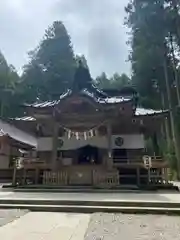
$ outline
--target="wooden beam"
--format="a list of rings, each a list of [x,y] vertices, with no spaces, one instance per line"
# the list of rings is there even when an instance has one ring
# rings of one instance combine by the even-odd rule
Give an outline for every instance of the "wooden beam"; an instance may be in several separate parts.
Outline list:
[[[17,169],[16,162],[14,163],[13,174],[12,185],[15,186],[16,184],[16,177]]]
[[[112,168],[113,164],[112,160],[113,162],[112,155],[112,128],[110,123],[108,124],[107,125],[107,135],[108,149],[108,167],[111,168]]]
[[[55,170],[56,170],[57,156],[58,139],[59,127],[58,123],[54,120],[53,129],[52,144],[53,142],[52,151],[52,155],[51,159],[52,169]]]
[[[22,181],[23,179],[22,184],[25,185],[26,183],[26,181],[27,169],[24,168],[23,171],[23,177]]]
[[[39,169],[37,167],[35,170],[35,184],[38,184],[39,173]]]
[[[137,172],[137,186],[140,186],[140,168],[138,166],[136,170]]]

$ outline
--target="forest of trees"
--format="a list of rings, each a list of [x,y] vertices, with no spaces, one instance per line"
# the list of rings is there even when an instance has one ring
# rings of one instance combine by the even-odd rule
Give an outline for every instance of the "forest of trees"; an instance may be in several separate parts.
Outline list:
[[[167,141],[163,147],[164,151],[170,158],[174,159],[172,163],[174,169],[178,168],[178,172],[180,175],[180,161],[175,160],[180,158],[179,138],[180,122],[179,110],[180,102],[180,9],[180,5],[179,0],[129,0],[129,3],[125,9],[126,13],[125,23],[128,28],[130,33],[128,43],[131,47],[131,52],[129,56],[129,60],[132,66],[132,75],[129,77],[125,74],[114,73],[112,77],[107,77],[105,71],[93,80],[96,85],[103,89],[113,88],[118,89],[123,86],[130,85],[136,88],[139,94],[139,103],[142,107],[157,109],[170,109],[169,119],[165,120],[165,125],[164,130]],[[29,52],[29,63],[23,67],[23,72],[21,76],[18,75],[14,67],[8,64],[4,56],[0,52],[0,116],[3,118],[13,117],[24,114],[20,106],[22,103],[55,99],[71,85],[76,65],[79,58],[88,67],[85,56],[77,56],[74,52],[70,37],[63,23],[59,21],[55,21],[45,32],[44,36],[37,47],[33,51]]]
[[[55,100],[72,84],[75,68],[80,59],[88,69],[88,64],[84,55],[75,55],[73,49],[70,37],[63,23],[59,21],[55,21],[46,31],[38,46],[32,51],[28,52],[29,60],[27,65],[23,66],[23,72],[21,76],[18,75],[14,67],[7,63],[4,56],[0,52],[0,118],[6,118],[13,117],[24,114],[20,106],[24,103],[29,103],[37,101]],[[129,84],[130,80],[126,74],[119,75],[117,72],[109,80],[104,72],[93,81],[101,88],[120,88],[122,84],[124,85]]]
[[[180,76],[180,14],[180,2],[177,0],[134,0],[129,2],[128,6],[126,7],[127,17],[125,22],[131,31],[131,36],[129,40],[132,50],[129,57],[132,64],[132,77],[131,82],[137,89],[140,95],[140,102],[144,107],[169,109],[169,119],[165,121],[165,130],[166,140],[164,148],[171,159],[172,167],[177,170],[179,180],[180,178],[180,161],[179,132],[180,118],[179,114],[180,98],[180,90],[179,86]]]

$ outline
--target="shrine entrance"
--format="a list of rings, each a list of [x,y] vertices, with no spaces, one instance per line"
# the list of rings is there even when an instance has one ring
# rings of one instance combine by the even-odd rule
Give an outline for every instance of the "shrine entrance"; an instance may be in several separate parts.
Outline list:
[[[78,149],[78,164],[99,164],[100,162],[98,148],[96,147],[94,147],[90,145],[87,145]]]

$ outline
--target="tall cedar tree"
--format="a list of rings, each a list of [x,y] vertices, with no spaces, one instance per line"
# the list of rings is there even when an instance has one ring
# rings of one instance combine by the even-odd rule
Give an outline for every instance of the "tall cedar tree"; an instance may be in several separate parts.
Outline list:
[[[12,65],[8,65],[8,64],[5,58],[1,52],[0,53],[0,117],[2,118],[6,118],[10,117],[15,116],[15,115],[19,109],[16,104],[15,97],[16,89],[18,85],[19,81],[19,77],[15,69]]]
[[[63,93],[69,86],[72,82],[74,74],[75,66],[75,60],[72,46],[70,38],[65,27],[61,21],[55,21],[45,32],[43,39],[35,50],[29,53],[30,60],[29,64],[24,67],[23,78],[24,99],[28,102],[32,102],[38,99],[42,101],[50,99],[55,99],[59,98],[59,95]]]
[[[129,77],[125,74],[123,74],[119,75],[118,73],[114,73],[112,77],[108,78],[105,72],[102,73],[102,74],[95,79],[95,83],[99,88],[104,89],[121,89],[121,88],[126,86],[131,85],[131,81]]]
[[[156,108],[162,107],[170,109],[170,124],[172,132],[172,136],[177,160],[178,171],[178,175],[180,175],[180,153],[178,147],[178,138],[175,123],[176,118],[174,108],[178,103],[178,79],[174,77],[177,72],[177,63],[175,60],[175,55],[172,51],[172,43],[169,36],[176,35],[176,39],[178,39],[177,32],[172,23],[174,20],[174,16],[172,10],[172,2],[168,0],[132,0],[126,9],[128,14],[127,23],[132,31],[132,37],[131,41],[132,47],[132,53],[130,57],[132,62],[133,76],[132,81],[137,87],[139,91],[143,105]]]

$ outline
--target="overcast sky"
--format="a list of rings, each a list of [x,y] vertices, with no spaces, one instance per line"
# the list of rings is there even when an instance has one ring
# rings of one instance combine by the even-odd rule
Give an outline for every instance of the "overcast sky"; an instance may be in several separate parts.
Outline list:
[[[8,62],[12,64],[20,71],[21,67],[28,61],[27,52],[35,48],[42,37],[46,28],[55,20],[59,20],[63,21],[69,33],[70,33],[75,53],[80,53],[86,56],[91,73],[95,77],[103,71],[110,75],[116,72],[122,73],[123,72],[130,73],[130,63],[127,62],[128,54],[128,48],[126,44],[127,38],[128,37],[126,33],[128,31],[123,24],[125,15],[124,8],[129,0],[0,0],[0,49],[5,56]]]

